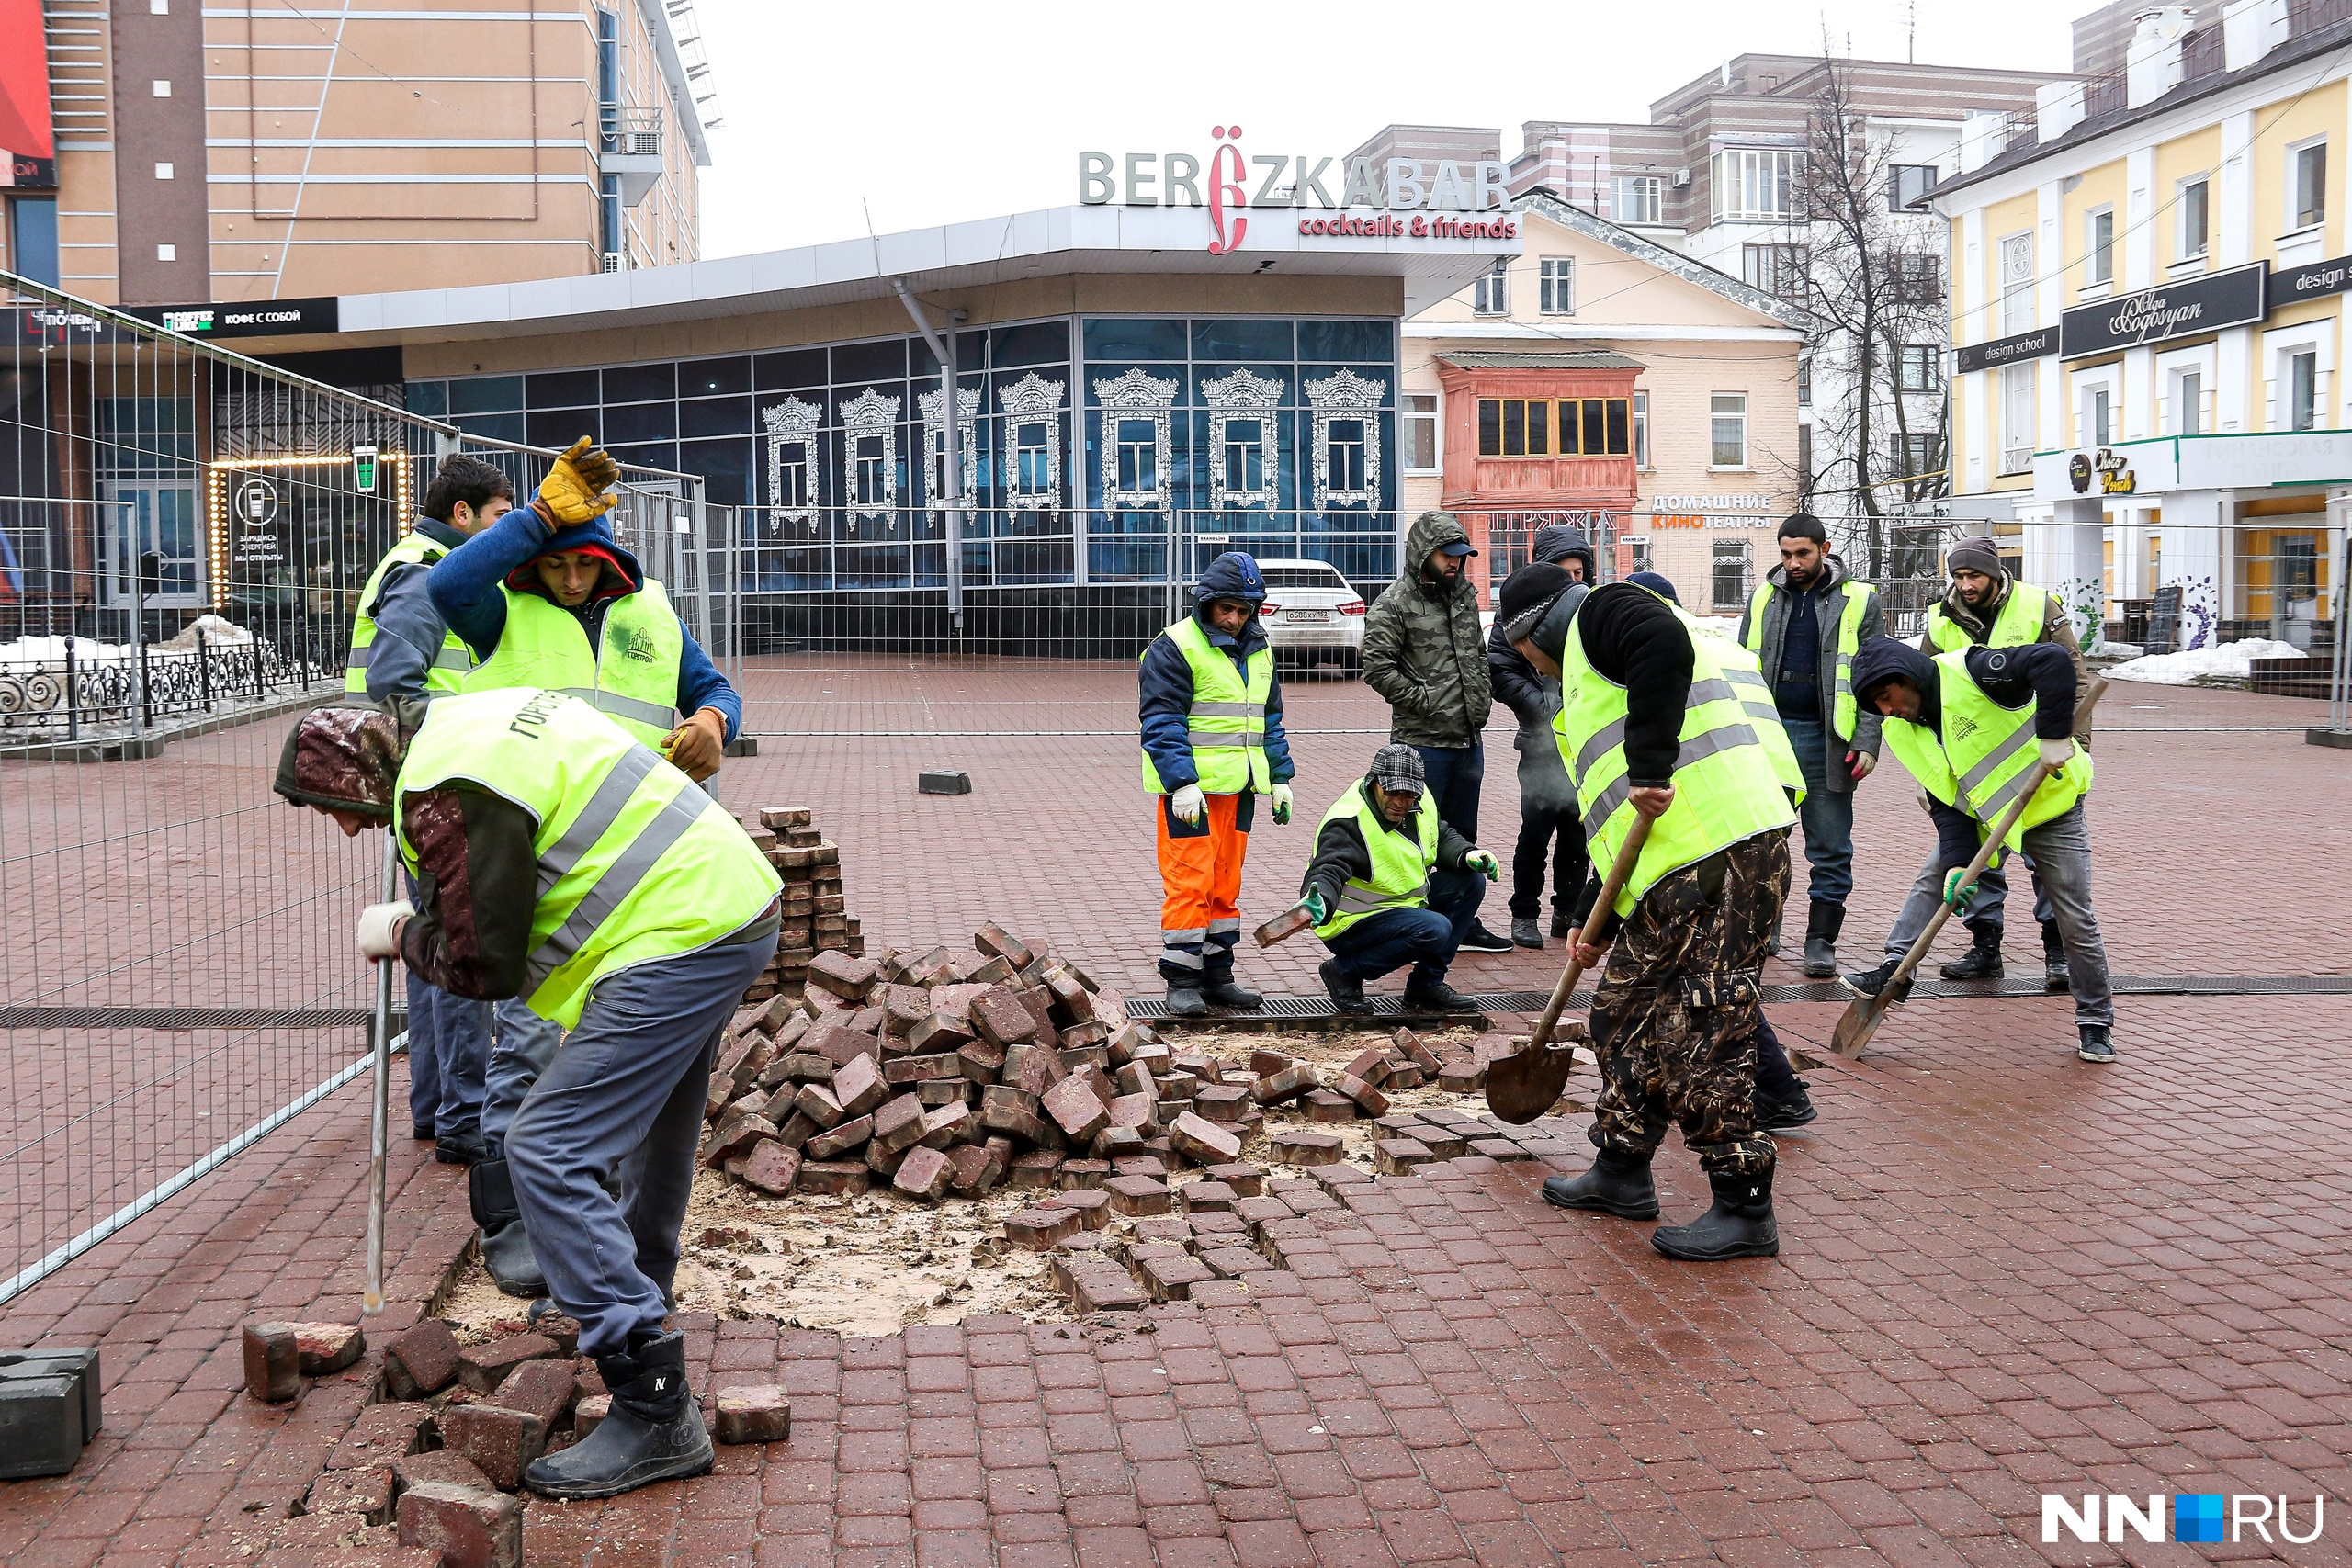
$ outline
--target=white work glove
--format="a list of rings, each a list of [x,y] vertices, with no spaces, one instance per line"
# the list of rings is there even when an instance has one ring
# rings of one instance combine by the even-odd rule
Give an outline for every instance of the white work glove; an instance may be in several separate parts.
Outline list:
[[[1204,820],[1206,810],[1204,792],[1196,783],[1179,788],[1170,798],[1170,808],[1174,817],[1190,825],[1198,826]]]
[[[1272,818],[1276,825],[1286,825],[1292,820],[1294,801],[1292,789],[1287,784],[1274,783],[1271,789]]]
[[[413,905],[404,899],[393,902],[371,905],[363,909],[356,927],[357,946],[362,953],[371,959],[389,959],[400,956],[398,925],[416,913]]]
[[[1484,875],[1490,882],[1498,881],[1499,874],[1499,863],[1493,852],[1481,849],[1474,849],[1464,855],[1464,863],[1465,869]]]
[[[2074,747],[2073,738],[2043,739],[2039,740],[2040,760],[2053,770],[2063,768],[2072,758]]]

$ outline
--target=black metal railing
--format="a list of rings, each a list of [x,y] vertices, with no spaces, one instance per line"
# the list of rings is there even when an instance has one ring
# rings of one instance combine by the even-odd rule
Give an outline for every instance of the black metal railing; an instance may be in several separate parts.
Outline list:
[[[323,663],[314,649],[307,655],[248,635],[234,640],[198,625],[187,634],[187,646],[102,644],[64,637],[55,656],[0,665],[0,745],[37,740],[74,742],[98,735],[171,725],[187,718],[264,705],[278,696],[318,689],[340,674],[340,660]]]

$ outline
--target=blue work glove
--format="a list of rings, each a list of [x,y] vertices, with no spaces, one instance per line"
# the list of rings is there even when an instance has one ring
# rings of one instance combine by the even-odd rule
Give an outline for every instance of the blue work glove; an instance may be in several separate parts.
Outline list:
[[[1963,912],[1966,905],[1977,891],[1977,884],[1971,880],[1962,885],[1967,874],[1967,867],[1953,868],[1947,873],[1944,883],[1942,899],[1956,914]]]
[[[1481,874],[1491,883],[1499,879],[1499,863],[1493,852],[1475,848],[1464,856],[1464,864],[1465,869]]]

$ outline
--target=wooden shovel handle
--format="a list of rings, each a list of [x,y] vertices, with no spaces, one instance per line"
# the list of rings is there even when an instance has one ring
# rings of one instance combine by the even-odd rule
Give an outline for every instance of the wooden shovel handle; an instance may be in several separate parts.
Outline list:
[[[1963,874],[1962,886],[1973,885],[2032,801],[2041,784],[2056,770],[2038,761],[2026,785],[1989,833]],[[1925,959],[1953,909],[1948,902],[1939,902],[1937,911],[1879,993],[1890,998]],[[2082,733],[2109,685],[2104,675],[2096,677],[2075,708],[2074,734]]]
[[[1652,818],[1637,814],[1584,926],[1571,940],[1568,960],[1531,1036],[1528,1052],[1539,1052],[1547,1047],[1552,1032],[1584,969],[1575,953],[1577,943],[1596,941],[1619,893],[1631,877],[1650,829]]]

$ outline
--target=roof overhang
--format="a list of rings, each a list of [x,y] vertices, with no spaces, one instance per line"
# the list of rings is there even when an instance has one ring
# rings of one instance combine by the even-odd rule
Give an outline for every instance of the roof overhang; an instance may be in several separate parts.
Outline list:
[[[248,340],[247,352],[521,337],[786,311],[888,299],[899,279],[917,294],[941,293],[1002,283],[1080,275],[1305,276],[1392,277],[1401,281],[1406,317],[1459,291],[1492,267],[1495,257],[1519,254],[1521,240],[1306,235],[1295,209],[1247,209],[1226,217],[1249,220],[1238,245],[1212,254],[1215,232],[1205,209],[1079,206],[774,252],[616,273],[465,288],[343,296],[334,336]]]

